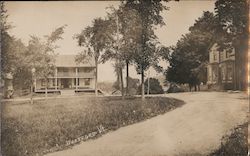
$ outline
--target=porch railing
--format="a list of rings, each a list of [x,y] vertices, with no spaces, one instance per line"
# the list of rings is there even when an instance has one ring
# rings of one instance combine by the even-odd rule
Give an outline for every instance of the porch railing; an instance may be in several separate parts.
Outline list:
[[[76,73],[62,72],[58,72],[57,75],[57,77],[63,77],[67,78],[65,77],[76,78],[74,77],[83,78],[94,78],[94,73],[80,73],[76,74]]]

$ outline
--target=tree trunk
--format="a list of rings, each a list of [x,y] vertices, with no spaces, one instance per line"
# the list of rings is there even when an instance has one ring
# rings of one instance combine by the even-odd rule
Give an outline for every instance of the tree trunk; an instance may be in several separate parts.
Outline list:
[[[241,68],[240,70],[241,67],[240,64],[241,60],[242,62],[240,55],[240,50],[239,50],[240,48],[236,46],[235,47],[235,73],[236,77],[235,75],[236,90],[240,90],[241,89],[240,85],[241,87],[240,82],[241,77],[240,79],[241,76],[240,73]]]
[[[237,90],[237,81],[236,68],[236,61],[234,61],[233,68],[233,89],[236,90]]]
[[[141,99],[144,100],[145,98],[145,93],[144,88],[145,90],[144,85],[144,71],[145,70],[141,69]]]
[[[48,79],[46,79],[46,83],[45,92],[45,99],[47,102],[48,92],[47,90],[48,86]]]
[[[246,43],[242,42],[242,43],[235,46],[234,45],[235,53],[235,64],[234,62],[235,68],[235,73],[234,87],[235,85],[234,89],[238,90],[242,90],[246,89],[247,83],[246,85],[247,69],[247,52]]]
[[[218,52],[219,57],[218,62],[218,80],[217,78],[218,82],[218,86],[220,91],[222,89],[221,85],[222,87],[221,71],[221,66],[220,68],[221,58],[221,54],[222,53]]]
[[[147,88],[147,95],[149,95],[150,91],[150,79],[148,75]]]
[[[192,88],[191,84],[189,84],[189,90],[191,93]]]
[[[128,97],[129,93],[129,64],[127,60],[126,62],[126,94]]]
[[[31,101],[30,101],[32,105],[33,103],[33,80],[32,82],[30,90],[31,88]]]
[[[248,79],[247,81],[248,73],[248,67],[247,69],[248,63],[248,44],[247,40],[243,40],[238,46],[237,51],[239,56],[237,57],[239,57],[238,61],[239,61],[238,69],[239,71],[238,75],[239,79],[239,90],[245,91],[246,89],[247,91],[247,85]]]
[[[4,93],[3,91],[4,95],[4,99],[5,98],[9,99],[12,98],[14,89],[13,86],[13,81],[14,80],[5,78],[4,81]]]
[[[122,67],[120,67],[119,72],[120,70],[120,75],[121,85],[121,89],[122,99],[124,99],[124,87],[123,78]]]
[[[197,90],[197,85],[195,85],[195,93]]]
[[[98,88],[97,90],[98,84],[97,85],[98,81],[98,63],[96,59],[95,62],[96,67],[95,76],[95,95],[97,98],[98,94]]]

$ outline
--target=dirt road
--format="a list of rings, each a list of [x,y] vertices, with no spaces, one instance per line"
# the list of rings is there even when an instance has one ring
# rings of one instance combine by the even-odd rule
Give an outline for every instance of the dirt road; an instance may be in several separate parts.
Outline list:
[[[164,96],[172,97],[184,100],[187,103],[182,107],[178,108],[163,115],[158,116],[140,123],[121,128],[113,132],[111,132],[95,140],[87,141],[75,146],[71,149],[48,154],[48,156],[128,156],[184,156],[205,155],[219,147],[222,136],[229,133],[232,128],[246,121],[247,121],[248,104],[247,95],[240,93],[198,92],[196,93],[188,93],[168,94]]]

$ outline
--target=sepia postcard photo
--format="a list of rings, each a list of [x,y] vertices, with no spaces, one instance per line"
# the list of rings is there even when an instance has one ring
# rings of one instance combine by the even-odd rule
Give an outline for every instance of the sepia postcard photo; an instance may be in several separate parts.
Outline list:
[[[0,125],[0,156],[7,156],[248,156],[249,143],[248,138],[249,100],[249,40],[249,0],[121,0],[103,1],[0,1],[1,16],[0,55],[0,69],[1,73],[0,86],[0,108],[1,112]]]

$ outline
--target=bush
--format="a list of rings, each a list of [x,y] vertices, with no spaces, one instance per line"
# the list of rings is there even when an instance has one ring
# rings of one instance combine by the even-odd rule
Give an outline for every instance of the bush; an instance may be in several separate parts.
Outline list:
[[[210,156],[246,156],[248,152],[248,143],[247,139],[248,129],[248,123],[246,123],[244,124],[239,126],[234,129],[232,134],[224,136],[222,139],[221,147],[209,155]]]
[[[129,77],[129,81],[128,92],[129,95],[136,95],[138,87],[140,82],[139,79]],[[120,85],[118,81],[117,81],[113,83],[113,88],[116,89],[115,92],[120,91]],[[124,84],[124,91],[126,91],[126,87]]]
[[[182,87],[174,83],[171,83],[168,90],[167,91],[168,93],[172,93],[183,92],[185,91]]]
[[[159,80],[155,78],[150,78],[149,81],[149,94],[163,94],[164,92],[164,91],[161,85],[160,84]],[[145,95],[147,93],[148,89],[148,79],[146,79],[144,83],[145,88],[144,86]],[[141,84],[138,88],[138,94],[141,94]]]

